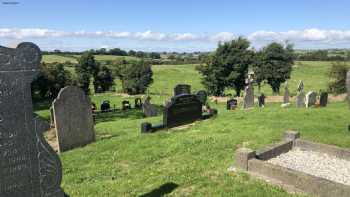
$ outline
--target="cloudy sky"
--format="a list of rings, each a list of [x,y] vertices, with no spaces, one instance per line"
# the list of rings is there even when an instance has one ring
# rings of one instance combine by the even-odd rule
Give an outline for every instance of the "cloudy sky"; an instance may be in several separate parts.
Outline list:
[[[350,1],[342,0],[295,0],[291,1],[273,0],[151,0],[144,1],[140,0],[73,0],[0,0],[0,45],[13,46],[22,41],[30,41],[35,43],[45,50],[52,50],[56,49],[74,51],[79,51],[94,48],[116,48],[152,51],[206,51],[213,50],[219,41],[227,41],[242,35],[250,40],[254,48],[259,48],[272,41],[283,42],[287,40],[293,43],[299,49],[340,48],[350,48]]]

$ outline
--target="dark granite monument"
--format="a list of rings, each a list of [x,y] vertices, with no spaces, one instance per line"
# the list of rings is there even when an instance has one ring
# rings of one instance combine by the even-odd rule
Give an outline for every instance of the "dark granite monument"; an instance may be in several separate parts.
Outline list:
[[[101,107],[100,105],[101,112],[106,112],[111,111],[110,102],[106,100],[102,102]]]
[[[265,105],[265,100],[266,96],[262,93],[258,98],[258,103],[259,107],[264,107]]]
[[[175,86],[174,91],[174,96],[176,96],[182,94],[191,94],[191,86],[187,84],[179,84]]]
[[[41,59],[41,53],[39,48],[35,45],[31,43],[20,43],[15,50],[4,47],[0,47],[0,106],[1,110],[0,115],[0,193],[0,197],[64,197],[64,192],[60,187],[62,176],[61,164],[58,156],[48,144],[43,137],[43,133],[49,126],[33,116],[33,110],[31,96],[31,83],[35,77],[39,74],[39,66]]]
[[[154,132],[160,129],[176,127],[194,122],[198,120],[205,119],[209,118],[217,114],[217,109],[210,109],[208,114],[208,112],[202,113],[202,106],[203,108],[202,102],[198,99],[197,95],[191,94],[179,94],[179,95],[172,97],[171,101],[167,103],[164,108],[163,117],[163,124],[156,125],[152,126],[152,124],[147,122],[141,124],[141,132],[143,133]]]
[[[235,110],[237,108],[238,104],[238,103],[237,99],[231,99],[227,101],[227,105],[226,106],[227,110]]]
[[[328,103],[328,93],[324,91],[321,91],[320,96],[320,107],[326,107]]]
[[[163,120],[163,124],[168,128],[174,127],[194,122],[195,121],[200,119],[202,114],[202,104],[199,100],[196,95],[186,94],[182,94],[180,95],[174,96],[169,103],[168,102],[164,109]]]

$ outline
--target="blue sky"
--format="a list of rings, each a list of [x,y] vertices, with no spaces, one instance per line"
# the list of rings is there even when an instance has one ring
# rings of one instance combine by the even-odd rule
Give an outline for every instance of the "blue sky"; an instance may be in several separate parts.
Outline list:
[[[250,41],[254,47],[259,48],[272,41],[283,42],[287,40],[295,44],[296,48],[306,49],[329,48],[350,48],[350,1],[340,0],[292,0],[288,1],[278,0],[235,0],[213,0],[209,1],[199,0],[125,0],[121,1],[103,0],[55,0],[0,0],[0,44],[11,46],[22,41],[31,41],[37,43],[43,50],[51,50],[56,49],[78,51],[87,49],[104,47],[154,51],[206,51],[215,49],[219,41],[227,41],[244,35]]]

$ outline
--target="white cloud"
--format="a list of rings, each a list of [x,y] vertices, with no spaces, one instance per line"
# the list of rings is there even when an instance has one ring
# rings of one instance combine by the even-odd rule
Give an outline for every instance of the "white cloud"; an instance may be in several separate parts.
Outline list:
[[[228,41],[237,38],[238,33],[233,32],[203,33],[192,33],[188,32],[182,33],[174,33],[154,32],[150,30],[143,32],[113,31],[97,31],[93,32],[85,31],[61,31],[42,28],[0,28],[0,39],[5,39],[9,42],[28,39],[39,40],[43,38],[60,38],[59,40],[55,39],[50,39],[55,41],[64,40],[63,38],[73,38],[74,43],[76,38],[93,39],[94,43],[107,39],[110,40],[114,40],[117,42],[125,40],[125,42],[132,41],[140,41],[135,43],[141,43],[141,41],[150,41],[154,47],[163,46],[168,46],[169,49],[173,47],[176,42],[179,48],[182,45],[187,47],[191,45],[203,48],[215,48],[217,41]],[[273,41],[282,42],[287,40],[295,44],[296,47],[300,46],[304,48],[312,47],[311,48],[319,47],[323,48],[334,47],[350,47],[350,30],[325,30],[313,28],[308,29],[284,31],[283,32],[271,31],[257,31],[246,35],[246,38],[252,42],[253,46],[263,46],[268,43]],[[149,47],[149,42],[144,42],[145,46]],[[196,42],[196,44],[194,45],[190,42]],[[95,47],[103,45],[102,43]],[[78,42],[74,44],[79,45]]]

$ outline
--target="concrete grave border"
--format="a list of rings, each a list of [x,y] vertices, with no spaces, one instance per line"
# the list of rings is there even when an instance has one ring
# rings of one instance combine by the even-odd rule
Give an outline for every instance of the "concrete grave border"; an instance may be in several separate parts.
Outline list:
[[[286,131],[282,142],[272,145],[260,150],[254,151],[247,148],[240,148],[236,150],[235,155],[236,162],[235,166],[242,170],[248,171],[250,174],[279,185],[286,189],[287,191],[291,191],[299,193],[306,193],[322,197],[345,197],[349,196],[350,190],[350,186],[339,183],[291,169],[272,164],[265,161],[284,153],[285,153],[294,148],[298,148],[305,150],[320,152],[350,161],[350,149],[345,149],[330,145],[321,144],[299,139],[300,135],[299,132],[291,131]]]

